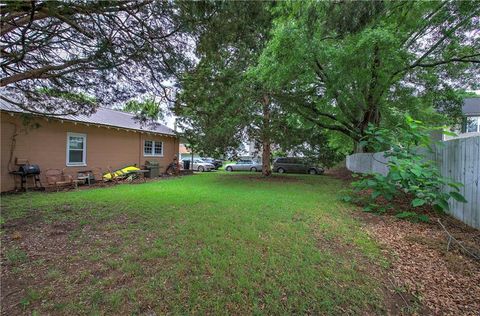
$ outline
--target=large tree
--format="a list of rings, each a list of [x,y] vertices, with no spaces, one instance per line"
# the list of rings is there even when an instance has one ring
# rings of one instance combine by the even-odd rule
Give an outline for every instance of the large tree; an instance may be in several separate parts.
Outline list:
[[[123,101],[148,91],[169,100],[167,80],[174,79],[178,69],[188,57],[184,52],[191,50],[191,40],[183,35],[183,18],[179,16],[181,2],[144,0],[138,1],[49,1],[33,0],[31,1],[9,1],[0,3],[1,15],[0,23],[2,44],[1,49],[2,56],[0,85],[3,89],[2,98],[13,102],[28,111],[73,113],[93,111],[97,104],[109,104]],[[96,102],[84,102],[85,98],[70,98],[68,102],[62,102],[67,96],[80,95],[95,97]]]
[[[254,70],[265,86],[280,94],[284,105],[320,127],[342,133],[355,141],[357,152],[365,149],[358,145],[369,125],[386,125],[398,122],[407,114],[428,119],[438,117],[435,105],[440,106],[455,97],[454,90],[461,87],[474,88],[480,81],[480,37],[478,33],[480,26],[480,6],[478,1],[411,2],[377,1],[347,1],[325,2],[312,1],[308,2],[282,2],[275,9],[275,26],[270,40]],[[460,101],[456,98],[457,109]]]
[[[182,81],[182,91],[176,104],[175,111],[180,117],[179,122],[185,130],[188,139],[195,144],[197,149],[210,154],[221,153],[231,151],[240,146],[242,142],[252,138],[262,144],[262,173],[267,176],[271,174],[270,161],[271,144],[274,139],[279,108],[274,99],[261,83],[256,78],[249,75],[248,70],[255,65],[264,46],[267,42],[271,24],[270,3],[264,2],[208,2],[199,4],[196,8],[197,21],[206,21],[196,25],[192,35],[197,41],[196,54],[199,60],[197,66],[185,75]]]

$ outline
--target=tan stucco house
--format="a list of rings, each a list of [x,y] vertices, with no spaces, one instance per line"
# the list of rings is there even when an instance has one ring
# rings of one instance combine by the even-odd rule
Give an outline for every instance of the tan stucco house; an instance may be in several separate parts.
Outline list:
[[[30,164],[37,164],[41,170],[40,178],[45,184],[44,171],[51,169],[64,169],[65,173],[73,175],[80,171],[94,168],[106,171],[120,168],[134,164],[139,167],[144,166],[146,161],[155,161],[159,163],[161,173],[173,161],[175,154],[178,158],[179,140],[174,131],[159,123],[144,125],[139,123],[132,114],[101,107],[93,114],[88,116],[84,115],[50,116],[31,114],[27,114],[19,108],[0,100],[1,138],[0,145],[1,149],[0,192],[14,190],[17,179],[9,172],[18,170],[17,162],[26,160]]]

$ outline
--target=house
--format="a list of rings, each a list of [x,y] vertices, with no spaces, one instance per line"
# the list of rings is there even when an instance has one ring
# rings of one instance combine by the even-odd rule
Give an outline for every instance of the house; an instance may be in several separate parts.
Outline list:
[[[464,99],[464,104],[462,108],[462,111],[466,118],[465,124],[462,133],[476,133],[480,135],[480,97],[473,98],[468,98]]]
[[[186,144],[182,143],[180,143],[179,150],[180,160],[191,160],[192,158],[192,150]],[[193,158],[200,158],[200,157],[197,153],[193,153]]]
[[[464,103],[462,107],[462,112],[465,117],[464,121],[460,129],[454,130],[457,136],[450,136],[444,135],[442,140],[448,140],[454,138],[461,138],[475,136],[480,136],[480,97],[472,97],[470,98],[465,98]]]
[[[37,164],[41,170],[40,178],[45,184],[44,171],[51,169],[59,169],[70,175],[74,176],[80,171],[95,168],[105,172],[134,164],[139,167],[145,165],[146,161],[154,161],[160,163],[160,172],[165,171],[166,167],[178,156],[179,144],[179,139],[173,130],[159,123],[143,125],[135,119],[135,115],[106,108],[100,108],[92,115],[82,115],[50,116],[30,114],[7,102],[0,100],[1,153],[0,192],[14,190],[16,178],[9,172],[18,170],[17,161],[26,161],[30,164]]]

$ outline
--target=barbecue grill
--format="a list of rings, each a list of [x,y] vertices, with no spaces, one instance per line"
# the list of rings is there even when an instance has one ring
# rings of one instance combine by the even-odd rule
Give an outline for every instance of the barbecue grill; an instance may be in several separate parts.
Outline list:
[[[15,176],[19,176],[21,181],[21,190],[23,190],[27,191],[27,180],[30,176],[33,180],[35,189],[36,188],[43,188],[43,187],[40,181],[40,174],[41,172],[39,166],[35,164],[26,164],[20,166],[18,171],[9,172]]]
[[[39,175],[40,173],[40,169],[38,165],[34,164],[28,164],[20,166],[18,172],[19,172],[25,175]]]

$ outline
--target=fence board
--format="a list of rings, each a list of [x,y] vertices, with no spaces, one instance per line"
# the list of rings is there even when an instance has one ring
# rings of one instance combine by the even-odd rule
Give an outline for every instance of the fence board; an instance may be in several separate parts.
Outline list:
[[[473,136],[475,137],[459,138],[442,142],[442,146],[436,146],[433,153],[426,153],[426,158],[435,161],[443,177],[449,178],[464,185],[459,192],[467,199],[468,203],[460,203],[450,198],[449,204],[450,208],[449,213],[456,218],[473,227],[480,228],[480,140],[480,136]],[[353,172],[364,173],[378,172],[385,175],[389,172],[386,166],[387,160],[382,152],[373,154],[354,154],[347,157],[347,168]],[[451,190],[447,186],[442,190]]]

